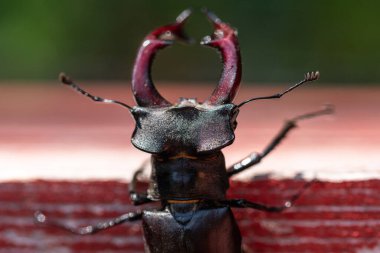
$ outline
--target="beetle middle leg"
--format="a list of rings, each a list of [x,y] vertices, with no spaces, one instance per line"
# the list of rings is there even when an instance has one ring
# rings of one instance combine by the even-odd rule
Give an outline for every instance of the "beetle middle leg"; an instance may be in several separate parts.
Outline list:
[[[235,208],[250,208],[262,211],[271,212],[281,212],[288,208],[292,207],[295,201],[297,201],[299,198],[304,192],[307,189],[313,184],[318,181],[317,180],[313,180],[304,184],[301,189],[282,205],[276,206],[270,206],[254,202],[249,201],[245,199],[231,199],[227,200],[227,203],[230,207]]]
[[[280,144],[291,130],[297,127],[297,122],[301,120],[307,119],[327,114],[332,114],[334,109],[331,105],[327,105],[324,109],[309,113],[297,116],[292,119],[287,121],[280,131],[261,153],[253,153],[239,162],[233,165],[227,169],[227,173],[229,177],[230,177],[251,167],[261,162],[262,159],[266,156]]]
[[[97,224],[78,227],[74,227],[66,225],[63,223],[48,219],[46,215],[41,211],[36,211],[34,214],[34,220],[36,223],[45,225],[50,227],[54,227],[79,235],[89,235],[94,234],[99,232],[127,222],[131,222],[143,219],[142,218],[143,212],[139,211],[131,212],[123,214],[117,217],[105,222],[101,222]],[[129,185],[129,192],[131,200],[134,205],[139,205],[152,202],[153,200],[147,197],[147,194],[139,193],[136,190],[136,186],[138,178],[138,175],[142,173],[146,164],[145,161],[140,167],[134,174],[133,179]]]

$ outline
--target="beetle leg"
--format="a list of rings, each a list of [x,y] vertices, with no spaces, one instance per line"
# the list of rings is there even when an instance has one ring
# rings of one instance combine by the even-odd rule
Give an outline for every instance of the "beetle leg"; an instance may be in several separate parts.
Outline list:
[[[231,207],[240,208],[251,208],[262,211],[269,212],[281,212],[293,206],[294,202],[298,200],[299,198],[304,192],[307,189],[314,183],[318,180],[313,180],[306,183],[299,192],[294,195],[287,201],[282,205],[280,206],[270,206],[262,204],[249,201],[245,199],[233,199],[227,200],[227,204]]]
[[[324,109],[309,113],[298,116],[292,119],[287,121],[280,131],[264,150],[260,153],[253,153],[239,162],[228,168],[227,171],[228,176],[230,177],[242,171],[246,170],[246,169],[259,163],[266,156],[280,144],[285,138],[289,132],[297,126],[297,122],[304,119],[307,119],[327,114],[332,114],[334,110],[333,105],[327,105]]]
[[[122,215],[111,220],[106,222],[102,222],[95,225],[91,225],[87,226],[79,227],[78,228],[69,226],[53,221],[48,220],[46,215],[40,211],[36,211],[34,215],[35,222],[38,224],[44,224],[48,226],[53,226],[65,230],[74,234],[83,235],[87,235],[94,234],[101,231],[121,224],[126,222],[130,222],[140,220],[142,216],[142,211],[134,212],[130,212]]]
[[[146,162],[144,162],[141,166],[134,174],[131,182],[129,185],[129,192],[130,198],[134,206],[135,205],[141,205],[147,203],[149,203],[153,201],[153,200],[147,197],[149,196],[145,193],[138,193],[137,191],[137,187],[138,179],[139,175],[143,173],[144,168],[146,164]]]
[[[128,108],[130,110],[133,108],[122,102],[115,100],[110,99],[106,99],[96,96],[93,95],[84,90],[77,85],[67,76],[63,73],[60,73],[59,78],[59,79],[63,84],[71,86],[73,89],[86,96],[93,100],[93,101],[98,102],[107,103],[111,104],[111,103],[120,105],[121,106]]]

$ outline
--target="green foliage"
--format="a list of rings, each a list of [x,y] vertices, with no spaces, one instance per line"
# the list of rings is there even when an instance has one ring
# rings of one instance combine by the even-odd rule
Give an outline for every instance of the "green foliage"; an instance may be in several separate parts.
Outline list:
[[[137,48],[145,34],[156,26],[172,22],[181,10],[192,6],[196,11],[187,26],[188,33],[199,41],[204,36],[212,32],[212,28],[198,10],[206,5],[225,21],[238,28],[243,60],[243,80],[249,82],[298,80],[304,72],[317,69],[321,71],[324,82],[379,82],[380,78],[380,33],[378,27],[380,23],[380,1],[328,0],[308,1],[304,0],[230,1],[209,0],[205,1],[162,1],[82,0],[78,1],[38,0],[16,0],[12,1],[0,1],[0,79],[53,79],[62,69],[79,79],[129,79]],[[205,48],[198,45],[186,45],[178,44],[171,49],[160,52],[153,70],[154,78],[162,80],[203,81],[216,81],[221,68],[218,55],[209,48]]]

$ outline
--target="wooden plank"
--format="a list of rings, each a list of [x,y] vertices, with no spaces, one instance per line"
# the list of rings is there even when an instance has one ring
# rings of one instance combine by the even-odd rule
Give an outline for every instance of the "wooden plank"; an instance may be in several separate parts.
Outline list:
[[[79,181],[75,182],[61,181],[32,181],[28,182],[10,182],[0,184],[0,247],[3,252],[90,252],[144,252],[140,222],[125,224],[92,236],[75,236],[55,228],[40,227],[33,224],[32,215],[35,210],[42,209],[48,214],[50,219],[77,226],[91,224],[109,219],[123,213],[142,208],[132,206],[126,197],[128,185],[117,181]],[[376,193],[380,187],[380,180],[370,180],[339,183],[325,182],[317,182],[307,189],[294,206],[283,213],[276,214],[244,209],[235,209],[234,213],[242,233],[244,243],[251,252],[276,252],[280,253],[299,252],[317,253],[322,252],[350,252],[355,253],[376,252],[380,238],[379,224],[380,199]],[[274,205],[279,205],[283,203],[305,183],[301,180],[274,180],[266,179],[247,182],[231,182],[229,197],[246,197],[253,201]],[[352,195],[352,193],[361,194],[360,199]],[[323,192],[333,192],[329,195]],[[6,195],[16,196],[11,198]]]

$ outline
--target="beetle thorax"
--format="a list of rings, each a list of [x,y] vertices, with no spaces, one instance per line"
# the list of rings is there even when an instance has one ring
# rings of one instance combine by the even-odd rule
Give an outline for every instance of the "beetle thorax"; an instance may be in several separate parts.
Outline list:
[[[151,183],[149,191],[150,197],[154,199],[179,200],[198,199],[224,199],[225,193],[229,186],[223,153],[219,151],[211,154],[191,157],[186,155],[173,157],[169,157],[157,155],[152,155],[152,168]]]

